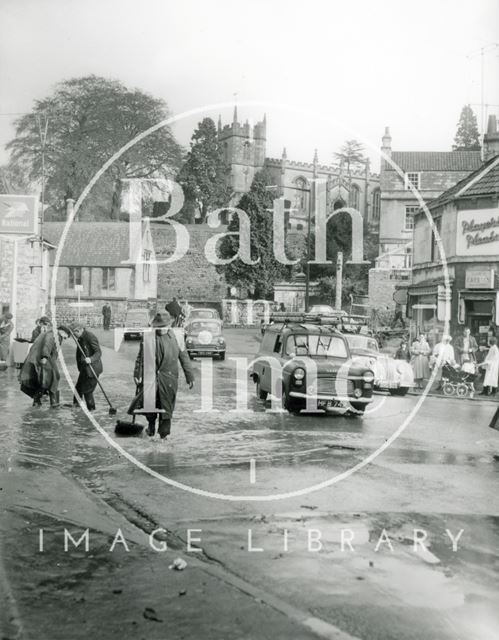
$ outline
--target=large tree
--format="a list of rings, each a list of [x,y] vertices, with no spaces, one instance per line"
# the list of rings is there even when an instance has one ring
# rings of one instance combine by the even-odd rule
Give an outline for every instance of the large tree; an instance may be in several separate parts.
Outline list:
[[[352,169],[361,167],[365,165],[366,159],[364,152],[364,146],[358,141],[354,139],[350,139],[345,141],[339,152],[335,152],[334,155],[335,159],[346,166],[348,176],[350,177]]]
[[[477,119],[469,103],[462,108],[454,141],[453,150],[480,150],[479,132],[477,123]]]
[[[274,189],[268,189],[275,181],[267,170],[263,169],[256,174],[253,181],[249,192],[243,195],[239,201],[238,208],[242,210],[248,215],[251,226],[250,246],[251,246],[251,260],[260,259],[256,265],[247,265],[239,258],[228,264],[219,266],[218,270],[223,273],[228,284],[240,288],[246,289],[253,293],[255,299],[273,298],[273,285],[277,282],[288,278],[290,274],[290,268],[282,264],[275,259],[273,249],[273,224],[272,207],[275,194]],[[220,243],[219,253],[222,258],[232,258],[239,250],[239,236],[226,236]],[[239,231],[239,222],[237,216],[233,216],[227,230],[234,232]]]
[[[7,146],[11,153],[10,160],[11,171],[24,175],[25,181],[40,182],[42,175],[42,154],[45,162],[45,201],[49,204],[53,217],[61,216],[66,198],[77,199],[94,174],[108,159],[135,136],[168,117],[168,108],[164,101],[135,89],[129,89],[119,82],[92,75],[60,82],[50,96],[36,102],[32,112],[20,118],[16,124],[16,136]],[[118,159],[100,179],[88,197],[81,212],[82,217],[103,219],[116,218],[119,212],[119,179],[127,178],[172,177],[181,163],[181,149],[175,140],[169,127],[163,127],[134,146]],[[46,134],[43,155],[42,150],[45,130]]]
[[[203,221],[210,210],[227,205],[230,198],[230,191],[226,184],[226,172],[222,148],[219,141],[215,123],[211,118],[206,117],[198,125],[191,138],[190,150],[187,155],[186,160],[177,178],[184,191],[185,203],[181,216],[182,221],[192,222],[196,219]]]

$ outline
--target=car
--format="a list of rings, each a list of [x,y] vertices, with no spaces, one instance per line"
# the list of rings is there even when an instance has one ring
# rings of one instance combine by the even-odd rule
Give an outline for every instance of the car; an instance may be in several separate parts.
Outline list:
[[[149,310],[142,308],[136,308],[134,309],[129,309],[126,314],[124,326],[124,339],[126,340],[134,338],[141,338],[142,333],[139,329],[147,328],[150,324],[150,319]]]
[[[185,321],[188,322],[195,319],[216,319],[216,320],[220,319],[219,313],[216,309],[210,308],[194,308],[190,310],[190,311],[188,316]]]
[[[320,316],[325,315],[331,315],[335,313],[335,311],[333,307],[329,305],[325,305],[319,304],[317,305],[312,305],[309,311],[310,315],[316,315]]]
[[[414,386],[414,377],[413,370],[410,364],[404,360],[396,359],[387,354],[380,352],[377,340],[372,337],[358,334],[352,335],[348,334],[344,334],[346,339],[349,344],[350,350],[356,360],[365,366],[371,367],[375,375],[374,384],[374,388],[380,390],[388,390],[391,395],[406,395],[410,388]]]
[[[372,399],[374,375],[371,369],[357,362],[353,362],[348,343],[344,336],[336,330],[334,324],[325,324],[322,318],[311,320],[309,314],[304,314],[301,320],[295,316],[288,320],[275,319],[265,330],[258,355],[253,364],[251,376],[256,386],[256,393],[259,399],[266,400],[269,395],[281,397],[283,408],[294,414],[304,409],[321,410],[336,410],[361,416]]]
[[[186,349],[190,357],[205,355],[210,355],[221,360],[225,360],[226,348],[226,343],[222,333],[223,325],[221,319],[209,319],[198,318],[190,320],[184,327],[185,335],[185,343]]]

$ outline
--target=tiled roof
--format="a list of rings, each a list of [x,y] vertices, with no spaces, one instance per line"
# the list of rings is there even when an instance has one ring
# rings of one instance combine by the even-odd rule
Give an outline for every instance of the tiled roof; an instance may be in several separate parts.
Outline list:
[[[129,224],[121,222],[75,222],[70,227],[62,250],[60,266],[86,266],[111,267],[126,266],[121,264],[129,258]],[[59,246],[65,222],[48,222],[43,225],[43,234],[45,239],[57,246]]]
[[[499,195],[499,156],[494,156],[466,177],[454,185],[428,204],[428,209],[433,210],[459,197],[472,197],[494,195]]]
[[[391,155],[392,160],[405,172],[416,171],[472,171],[479,167],[482,163],[481,158],[481,152],[479,151],[461,151],[439,152],[412,152],[394,151]],[[394,170],[390,164],[386,163],[386,170]]]

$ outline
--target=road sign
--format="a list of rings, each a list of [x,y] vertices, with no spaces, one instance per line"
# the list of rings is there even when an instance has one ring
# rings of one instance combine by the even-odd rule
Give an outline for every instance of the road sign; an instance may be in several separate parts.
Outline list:
[[[26,195],[0,194],[0,234],[32,235],[38,233],[38,197]]]

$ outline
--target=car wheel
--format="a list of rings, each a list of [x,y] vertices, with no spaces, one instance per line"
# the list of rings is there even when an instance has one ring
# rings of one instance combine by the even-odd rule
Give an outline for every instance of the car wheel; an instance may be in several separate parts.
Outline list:
[[[290,413],[298,413],[306,407],[305,402],[301,399],[294,398],[289,396],[285,389],[283,389],[282,394],[283,408],[285,409]]]
[[[266,400],[268,396],[268,392],[261,389],[260,383],[257,380],[256,385],[256,393],[257,397],[261,400]]]
[[[392,388],[388,390],[390,395],[394,396],[395,395],[399,395],[398,392],[400,390]]]
[[[400,396],[404,396],[408,393],[409,389],[408,387],[399,387],[397,396],[398,395]]]
[[[225,359],[225,352],[223,352],[219,354],[219,359],[222,361],[226,360]]]

